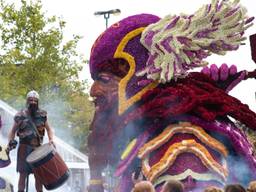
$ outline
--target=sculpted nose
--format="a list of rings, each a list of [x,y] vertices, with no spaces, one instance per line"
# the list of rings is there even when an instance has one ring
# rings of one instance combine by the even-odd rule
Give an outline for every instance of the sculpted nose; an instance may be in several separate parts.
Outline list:
[[[90,91],[90,95],[91,97],[95,97],[99,95],[100,90],[100,86],[98,82],[96,80],[91,87]]]
[[[90,96],[92,97],[96,96],[94,95],[95,93],[95,82],[94,82],[91,87],[90,90]]]

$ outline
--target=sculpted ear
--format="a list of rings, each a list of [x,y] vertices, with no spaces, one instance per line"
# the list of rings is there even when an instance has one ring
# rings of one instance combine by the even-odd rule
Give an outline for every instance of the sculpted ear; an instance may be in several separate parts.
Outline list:
[[[254,34],[250,36],[250,40],[251,52],[252,58],[255,63],[256,63],[256,34]]]

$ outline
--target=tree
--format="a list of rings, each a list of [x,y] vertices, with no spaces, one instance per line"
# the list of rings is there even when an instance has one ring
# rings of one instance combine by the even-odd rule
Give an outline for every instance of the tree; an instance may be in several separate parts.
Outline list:
[[[51,102],[60,102],[66,105],[65,110],[58,114],[69,118],[62,122],[61,128],[68,130],[68,125],[70,121],[72,125],[80,126],[81,130],[89,130],[83,126],[88,126],[87,123],[88,118],[79,116],[79,121],[76,116],[70,115],[73,113],[77,97],[72,98],[73,95],[79,95],[79,99],[85,104],[85,108],[87,107],[88,95],[83,92],[87,83],[79,81],[78,75],[86,61],[76,52],[77,43],[82,38],[75,34],[72,39],[68,41],[64,41],[63,31],[65,27],[65,22],[56,16],[46,17],[42,10],[42,5],[40,1],[36,1],[28,3],[26,0],[21,0],[21,5],[18,9],[14,4],[7,4],[4,0],[0,0],[0,35],[1,39],[0,46],[0,98],[17,108],[24,106],[24,96],[28,91],[33,89],[39,91],[42,99],[40,99],[41,104],[45,105]],[[79,106],[81,111],[83,111],[83,106]],[[79,123],[73,122],[78,120]],[[88,133],[84,132],[85,136]]]
[[[72,128],[72,134],[75,139],[76,137],[76,143],[80,148],[83,152],[87,153],[87,139],[89,132],[89,127],[94,114],[94,107],[93,103],[89,101],[89,97],[88,94],[76,92],[75,91],[71,98],[70,103],[71,109],[71,113],[69,113],[67,117],[72,120],[73,123],[70,125]]]
[[[6,90],[5,94],[18,95],[24,94],[29,90],[34,89],[42,91],[45,93],[51,93],[54,87],[66,87],[67,83],[70,90],[81,89],[82,86],[78,79],[78,74],[81,69],[81,65],[83,61],[75,51],[78,42],[81,37],[76,35],[75,34],[73,39],[65,43],[63,39],[63,29],[65,26],[65,22],[55,17],[46,18],[42,12],[42,6],[40,1],[28,4],[25,0],[21,0],[21,6],[18,10],[13,4],[7,4],[2,0],[0,6],[1,12],[0,16],[1,22],[0,28],[1,34],[1,52],[0,57],[1,69],[1,77],[7,80],[1,83],[11,87],[11,89]]]

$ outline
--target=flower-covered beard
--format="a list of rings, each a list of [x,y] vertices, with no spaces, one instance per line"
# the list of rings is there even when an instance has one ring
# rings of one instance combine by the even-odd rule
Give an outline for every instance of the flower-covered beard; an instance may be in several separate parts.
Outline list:
[[[116,99],[117,99],[115,95],[113,95],[113,97],[109,100],[103,96],[97,97],[95,100],[95,111],[94,116],[92,122],[90,126],[90,129],[94,131],[101,131],[106,132],[107,127],[109,127],[108,124],[112,124],[118,117],[117,104]]]

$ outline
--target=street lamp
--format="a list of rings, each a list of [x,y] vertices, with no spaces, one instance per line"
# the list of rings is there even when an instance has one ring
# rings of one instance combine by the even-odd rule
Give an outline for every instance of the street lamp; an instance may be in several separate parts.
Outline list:
[[[111,9],[113,10],[103,11],[98,11],[93,14],[97,16],[103,15],[106,22],[106,29],[108,26],[108,19],[109,19],[111,14],[115,15],[119,15],[121,12],[121,10],[119,9]]]

